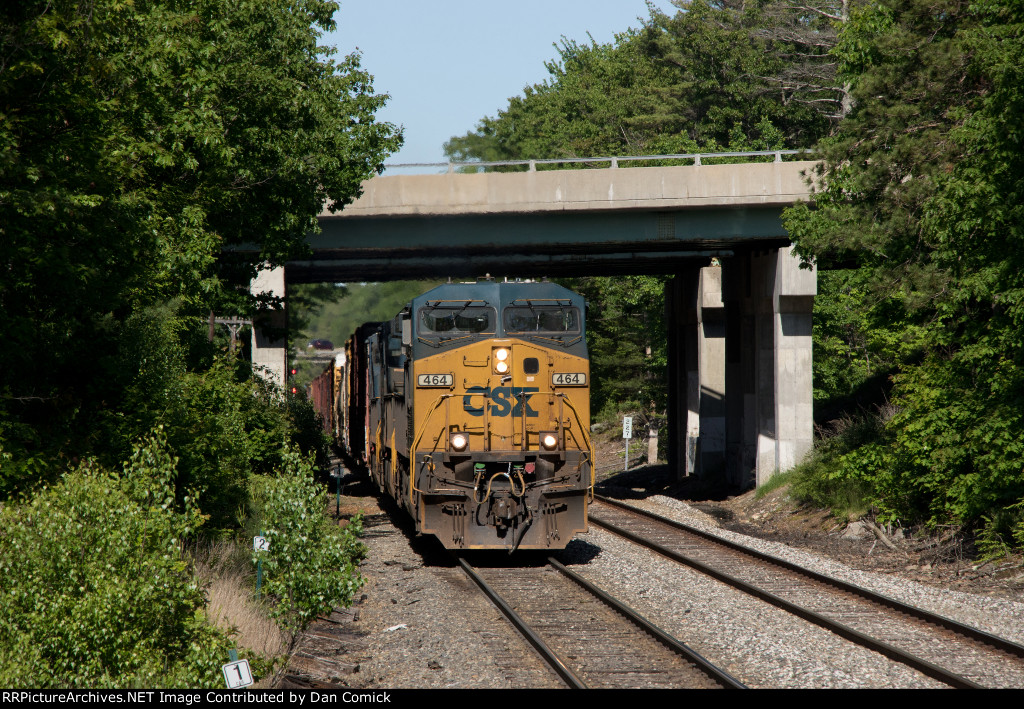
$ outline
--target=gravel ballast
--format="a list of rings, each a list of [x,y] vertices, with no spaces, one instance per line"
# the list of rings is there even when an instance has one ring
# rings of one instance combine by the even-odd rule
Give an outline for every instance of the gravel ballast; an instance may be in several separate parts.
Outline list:
[[[433,541],[417,537],[404,522],[397,526],[377,511],[372,497],[360,501],[368,511],[365,539],[370,554],[361,569],[367,581],[351,627],[362,639],[335,649],[333,660],[358,665],[358,671],[333,680],[358,688],[553,688],[562,686],[502,616]],[[761,688],[928,688],[944,685],[789,614],[592,526],[590,533],[579,535],[560,557],[571,569],[613,594],[749,686]],[[683,502],[668,497],[654,496],[629,503],[720,536],[1024,644],[1024,603],[935,588],[890,575],[855,570],[836,561],[778,543],[749,537],[719,528],[710,517]]]

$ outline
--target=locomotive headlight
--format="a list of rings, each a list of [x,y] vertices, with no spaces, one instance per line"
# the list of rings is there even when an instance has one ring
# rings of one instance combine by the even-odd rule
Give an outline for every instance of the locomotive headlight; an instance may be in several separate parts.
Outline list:
[[[542,447],[547,450],[555,450],[558,445],[558,436],[554,433],[546,432],[540,434],[540,442]]]
[[[509,360],[510,353],[508,349],[500,348],[494,351],[495,364],[494,365],[494,371],[499,374],[504,374],[508,372],[510,363]]]
[[[468,442],[469,442],[467,434],[460,432],[451,433],[450,444],[452,449],[458,451],[464,451],[468,446]]]

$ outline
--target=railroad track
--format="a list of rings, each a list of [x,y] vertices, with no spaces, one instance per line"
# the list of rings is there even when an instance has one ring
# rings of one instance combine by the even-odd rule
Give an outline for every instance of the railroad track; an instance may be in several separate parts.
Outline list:
[[[548,558],[548,566],[536,568],[515,567],[475,569],[462,557],[458,558],[460,566],[512,623],[565,684],[573,688],[745,688],[742,684],[611,596],[568,569],[554,558]]]
[[[963,688],[996,687],[1024,687],[1024,646],[929,612],[724,540],[692,527],[644,511],[599,495],[590,511],[590,520],[596,525],[785,610],[951,686]]]

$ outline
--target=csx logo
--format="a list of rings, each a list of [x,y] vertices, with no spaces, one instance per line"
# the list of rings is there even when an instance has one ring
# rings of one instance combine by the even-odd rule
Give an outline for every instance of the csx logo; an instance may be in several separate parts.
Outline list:
[[[540,414],[529,406],[529,398],[540,389],[536,387],[502,387],[494,388],[477,386],[468,388],[463,400],[464,410],[472,416],[483,416],[487,398],[491,401],[488,413],[492,416],[519,416],[536,417]],[[475,408],[472,404],[473,396],[481,396],[484,400],[483,405]]]

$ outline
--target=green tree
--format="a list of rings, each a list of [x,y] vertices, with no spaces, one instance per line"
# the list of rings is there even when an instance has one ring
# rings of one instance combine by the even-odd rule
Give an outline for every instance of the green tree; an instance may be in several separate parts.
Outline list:
[[[766,10],[781,3],[750,4],[728,0],[696,0],[679,4],[681,10],[672,16],[654,11],[640,36],[643,53],[657,66],[659,81],[652,87],[655,110],[638,120],[652,137],[654,152],[673,153],[693,150],[797,148],[810,146],[829,131],[829,121],[800,90],[775,77],[796,73],[807,64],[808,52],[821,53],[818,49],[801,52],[795,37],[771,31],[779,22]],[[780,135],[779,145],[772,145],[771,132],[766,127],[771,125]],[[801,24],[790,20],[791,28]]]
[[[935,523],[972,523],[1006,509],[1017,510],[1024,491],[1024,416],[1024,342],[1021,337],[1020,193],[1024,182],[1020,122],[1024,16],[1017,4],[897,0],[852,11],[833,52],[852,88],[853,108],[835,137],[824,143],[823,189],[815,198],[815,209],[795,208],[786,221],[802,253],[824,265],[858,265],[867,296],[858,307],[859,335],[878,344],[878,354],[893,364],[892,415],[878,438],[845,453],[840,475],[869,482],[876,502],[885,514]]]
[[[805,81],[798,96],[794,89],[780,89],[777,77],[806,64],[794,38],[770,33],[764,12],[738,4],[697,0],[681,4],[681,10],[672,17],[653,9],[643,27],[618,34],[612,44],[580,43],[563,37],[557,48],[559,58],[546,64],[550,79],[527,88],[494,118],[484,117],[475,130],[445,143],[446,155],[457,161],[530,159],[680,153],[699,151],[766,149],[808,147],[829,131],[830,118],[816,107],[818,96],[810,96]]]
[[[0,353],[0,439],[15,460],[13,478],[27,479],[47,460],[59,461],[105,445],[89,432],[96,416],[117,416],[128,388],[144,386],[140,368],[126,365],[124,343],[136,328],[132,323],[158,309],[178,322],[170,328],[185,340],[210,310],[251,311],[244,290],[259,263],[280,263],[305,251],[305,234],[315,228],[319,208],[347,203],[401,140],[393,125],[373,121],[386,96],[373,94],[372,81],[353,54],[336,63],[316,39],[334,27],[335,2],[266,0],[240,4],[214,0],[139,0],[29,0],[0,8],[4,52],[0,58],[0,311],[6,342]],[[223,249],[249,244],[253,250],[220,258]],[[143,431],[135,430],[117,438],[122,442]]]
[[[287,451],[284,457],[284,467],[277,476],[254,477],[252,498],[254,511],[269,543],[268,552],[254,552],[254,563],[262,557],[266,582],[266,593],[276,599],[274,616],[294,634],[302,631],[320,615],[327,614],[338,605],[349,606],[364,580],[358,573],[358,564],[365,554],[365,547],[356,539],[361,532],[361,520],[357,517],[344,530],[321,514],[327,503],[326,489],[316,483],[311,462],[296,451]]]
[[[844,118],[850,111],[853,105],[848,78],[840,76],[834,50],[842,27],[850,18],[851,9],[856,12],[867,3],[862,0],[811,0],[798,3],[773,1],[757,3],[750,9],[757,17],[753,31],[769,48],[769,52],[778,59],[775,73],[759,77],[768,86],[785,96],[785,100],[800,103],[835,123]]]
[[[453,160],[503,160],[560,157],[586,157],[629,153],[642,155],[646,150],[646,136],[633,128],[632,118],[650,112],[650,88],[656,80],[654,64],[643,54],[637,31],[628,31],[617,36],[615,44],[580,43],[563,37],[557,48],[559,59],[545,64],[550,76],[547,81],[526,88],[523,95],[512,98],[496,119],[484,118],[475,131],[445,143],[446,154]]]
[[[667,356],[667,341],[664,317],[664,278],[655,276],[626,276],[619,278],[593,277],[562,279],[561,283],[583,295],[588,302],[587,314],[588,348],[591,360],[591,407],[594,417],[612,419],[623,412],[640,412],[656,418],[662,416],[667,404],[666,378]]]

